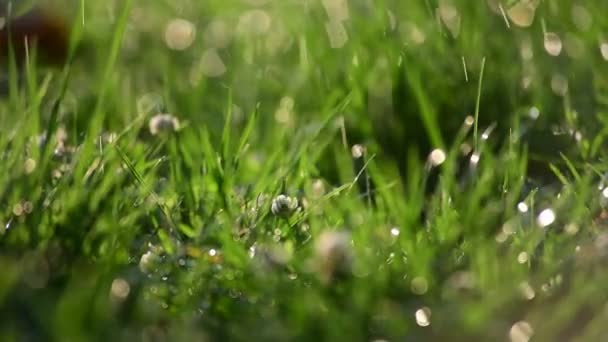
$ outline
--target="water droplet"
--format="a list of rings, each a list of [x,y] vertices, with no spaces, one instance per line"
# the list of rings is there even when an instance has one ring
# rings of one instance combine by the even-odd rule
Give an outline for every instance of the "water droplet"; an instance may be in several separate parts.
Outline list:
[[[402,26],[404,27],[406,32],[404,33],[407,35],[406,39],[411,43],[414,45],[419,45],[423,44],[426,40],[426,35],[424,31],[415,24],[413,23],[406,23],[406,24]]]
[[[24,162],[24,170],[25,174],[31,174],[35,169],[37,164],[35,159],[29,158]]]
[[[555,74],[552,76],[551,83],[551,88],[552,90],[556,95],[563,96],[567,93],[568,89],[568,80],[563,75],[559,74]]]
[[[528,342],[532,336],[534,332],[532,326],[528,322],[524,321],[520,321],[512,325],[509,332],[509,337],[511,342]]]
[[[459,12],[457,8],[451,0],[440,0],[438,4],[438,13],[441,20],[448,29],[454,38],[458,37],[460,31],[461,23],[461,17]]]
[[[128,296],[130,291],[130,287],[129,283],[125,280],[121,278],[117,278],[115,279],[114,279],[111,285],[110,295],[113,300],[122,301],[124,301]]]
[[[262,35],[268,32],[271,26],[272,18],[266,11],[258,9],[254,9],[256,10],[251,10],[244,13],[239,17],[239,21],[236,28],[240,34],[257,35]]]
[[[579,226],[577,224],[573,223],[570,223],[565,226],[564,231],[569,235],[575,235],[577,234],[579,230]]]
[[[518,254],[517,259],[518,263],[523,264],[528,262],[529,258],[529,256],[527,252],[522,252]]]
[[[30,201],[24,201],[23,204],[23,208],[26,214],[30,214],[33,210],[33,203]]]
[[[480,159],[480,154],[477,152],[476,152],[472,154],[470,158],[470,163],[474,165],[477,165],[479,163]]]
[[[365,151],[365,147],[359,144],[356,144],[352,146],[351,151],[353,158],[360,158],[364,155]]]
[[[540,212],[539,216],[538,214],[537,222],[539,226],[544,227],[551,225],[555,220],[556,218],[555,213],[552,209],[548,208]]]
[[[534,299],[535,295],[535,291],[534,290],[528,282],[522,282],[519,287],[520,292],[523,298],[527,300],[531,300]]]
[[[168,47],[173,50],[184,50],[191,46],[194,41],[196,33],[196,29],[194,25],[190,22],[184,19],[174,19],[169,22],[165,30],[165,42]]]
[[[412,279],[411,284],[410,283],[411,290],[414,294],[421,295],[425,294],[428,290],[428,284],[427,280],[423,277],[414,277],[416,278]]]
[[[501,244],[507,241],[508,237],[508,235],[501,231],[496,235],[495,240],[497,243]]]
[[[232,29],[228,23],[222,20],[214,20],[206,27],[204,35],[206,45],[213,48],[223,48],[227,47],[230,42],[232,33]]]
[[[465,117],[464,123],[465,125],[470,127],[473,126],[473,125],[475,121],[474,117],[470,115],[469,115]]]
[[[557,34],[553,32],[547,32],[544,37],[544,46],[546,51],[552,56],[557,56],[561,53],[562,47],[562,42],[558,34]]]
[[[221,57],[216,49],[212,48],[204,51],[199,61],[195,66],[192,71],[191,78],[192,83],[197,84],[201,77],[201,75],[212,78],[222,76],[227,70],[227,68]]]
[[[292,111],[287,109],[283,107],[280,107],[275,111],[274,116],[275,120],[279,123],[284,124],[288,124],[293,121],[292,120],[293,116],[292,115]]]
[[[608,61],[608,42],[604,42],[600,44],[600,51],[603,58],[607,61]]]
[[[20,216],[24,213],[24,209],[23,208],[22,203],[16,203],[13,207],[12,211],[15,216]]]
[[[534,55],[533,48],[531,43],[528,39],[521,43],[520,50],[520,54],[523,60],[529,61],[533,59]]]
[[[522,27],[527,27],[531,26],[534,20],[536,7],[537,6],[536,2],[532,1],[518,1],[515,5],[511,7],[507,10],[507,14],[510,20],[516,25]]]
[[[442,164],[446,161],[446,153],[441,149],[434,149],[429,155],[429,162],[430,162],[432,166],[438,166]]]
[[[527,204],[524,202],[520,202],[519,204],[518,202],[517,208],[519,212],[524,213],[528,212],[529,208]]]
[[[535,120],[539,118],[540,114],[540,110],[536,107],[531,107],[528,112],[528,116],[532,119]]]
[[[163,114],[158,114],[152,117],[149,122],[149,130],[152,135],[158,135],[172,133],[178,131],[180,128],[180,123],[178,119],[174,116],[170,114],[162,113]]]
[[[429,326],[431,322],[430,321],[431,315],[432,313],[430,308],[426,307],[423,307],[417,310],[416,309],[415,316],[416,322],[419,326],[424,327],[425,327]]]

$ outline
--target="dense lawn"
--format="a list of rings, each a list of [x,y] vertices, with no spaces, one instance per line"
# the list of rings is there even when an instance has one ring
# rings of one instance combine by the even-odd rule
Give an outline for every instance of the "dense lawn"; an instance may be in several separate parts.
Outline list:
[[[405,341],[599,341],[606,338],[608,313],[608,188],[605,183],[608,123],[608,5],[602,0],[576,1],[508,0],[220,0],[48,0],[73,22],[68,66],[50,68],[40,62],[49,52],[31,48],[28,61],[18,69],[14,59],[4,58],[0,75],[9,94],[0,101],[0,341],[140,340],[145,341],[252,340]]]

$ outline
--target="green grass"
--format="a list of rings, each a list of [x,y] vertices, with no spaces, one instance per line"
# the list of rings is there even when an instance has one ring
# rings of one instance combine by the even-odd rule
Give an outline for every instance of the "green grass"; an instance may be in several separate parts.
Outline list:
[[[569,2],[538,1],[531,26],[522,27],[521,6],[517,1],[348,1],[347,17],[335,1],[114,1],[64,1],[73,24],[71,61],[64,69],[48,69],[30,60],[19,86],[13,61],[3,61],[2,73],[11,76],[11,94],[0,100],[0,328],[1,341],[174,340],[254,340],[415,341],[422,340],[599,341],[606,333],[608,267],[605,182],[608,123],[608,25],[603,1]],[[183,51],[168,48],[180,42],[165,39],[166,26],[175,18],[187,19],[196,29],[195,41]],[[148,129],[154,115],[168,112],[180,121],[177,131],[169,120],[157,135]],[[562,41],[559,56],[549,55],[557,49],[549,33],[556,33]],[[435,165],[426,157],[431,151],[444,162]]]

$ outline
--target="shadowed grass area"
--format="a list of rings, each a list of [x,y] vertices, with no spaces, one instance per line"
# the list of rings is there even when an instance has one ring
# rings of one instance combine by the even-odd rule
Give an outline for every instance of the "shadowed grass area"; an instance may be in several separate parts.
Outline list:
[[[1,76],[6,78],[8,95],[0,100],[0,301],[0,336],[3,341],[42,340],[423,340],[598,341],[606,334],[606,223],[605,147],[608,80],[608,42],[603,2],[481,1],[250,0],[246,1],[66,1],[54,1],[55,8],[64,8],[72,27],[67,66],[55,69],[35,61],[45,44],[33,45],[26,62],[3,58]]]

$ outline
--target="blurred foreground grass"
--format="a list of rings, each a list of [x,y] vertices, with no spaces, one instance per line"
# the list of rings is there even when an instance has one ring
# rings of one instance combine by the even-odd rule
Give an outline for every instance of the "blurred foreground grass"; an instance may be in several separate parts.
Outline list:
[[[608,25],[604,1],[380,1],[348,0],[118,1],[58,1],[73,20],[74,64],[60,71],[29,66],[22,87],[0,102],[0,224],[0,340],[77,340],[422,340],[599,341],[606,334],[608,233],[606,229],[605,138],[608,126]]]

